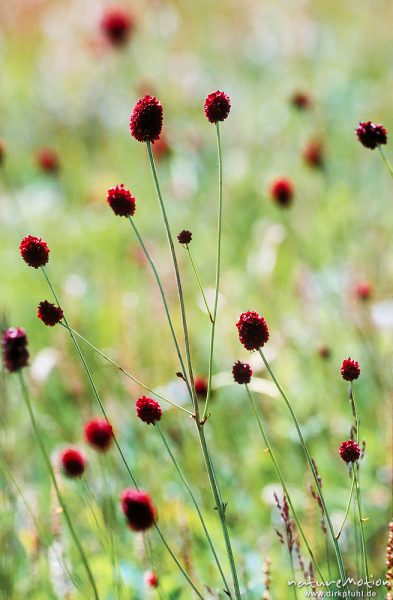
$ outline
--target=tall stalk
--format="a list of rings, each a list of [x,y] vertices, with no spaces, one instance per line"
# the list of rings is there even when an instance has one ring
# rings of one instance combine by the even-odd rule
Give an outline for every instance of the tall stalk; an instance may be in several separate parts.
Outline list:
[[[178,290],[185,343],[190,386],[192,393],[192,398],[195,415],[195,420],[201,446],[203,456],[209,479],[210,484],[221,524],[226,548],[232,576],[236,599],[241,600],[239,583],[225,514],[226,506],[222,500],[218,482],[216,478],[212,461],[208,449],[204,433],[204,425],[206,418],[200,420],[198,403],[196,395],[192,367],[190,346],[186,316],[184,300],[179,269],[170,228],[162,196],[153,155],[150,142],[146,142],[150,164],[156,189],[157,196],[159,203],[166,231],[172,257]]]
[[[363,561],[363,565],[367,579],[369,579],[368,563],[364,532],[363,523],[360,492],[360,489],[357,472],[357,465],[355,462],[353,465],[353,474],[355,483],[356,497],[357,501],[360,531],[362,550]]]
[[[95,397],[105,419],[109,422],[105,409],[101,400],[94,382],[89,368],[73,332],[64,313],[63,318],[65,323],[69,331],[72,340],[84,367]],[[200,599],[203,600],[203,597],[198,590],[170,547],[158,524],[155,521],[154,526],[161,540],[179,569],[189,584]],[[138,485],[121,448],[118,442],[116,435],[113,432],[113,438],[117,449],[121,457],[123,463],[136,489],[139,490]],[[42,270],[56,302],[60,307],[60,302],[44,267],[41,267]]]
[[[68,509],[61,494],[53,468],[49,457],[39,431],[32,407],[30,397],[27,386],[25,382],[24,377],[21,371],[19,371],[19,376],[23,397],[28,411],[35,436],[43,457],[56,493],[59,503],[61,507],[71,535],[74,542],[77,548],[91,586],[95,600],[99,600],[99,597],[94,577],[87,558],[72,522]]]
[[[293,505],[283,476],[280,469],[273,450],[259,415],[252,395],[247,384],[245,384],[245,387],[262,436],[267,447],[277,475],[279,479],[291,510],[298,529],[304,541],[310,556],[320,576],[324,582],[325,579],[311,549]]]
[[[261,348],[259,348],[259,352],[264,364],[286,405],[290,413],[296,428],[301,445],[303,449],[317,488],[326,518],[329,530],[333,543],[342,582],[346,582],[346,574],[340,549],[333,528],[322,491],[320,483],[310,454],[299,425],[298,421],[291,404],[277,380],[268,363]]]
[[[223,197],[222,193],[223,183],[222,154],[219,124],[217,121],[216,126],[218,161],[219,168],[218,187],[219,194],[218,211],[217,249],[216,258],[216,271],[215,294],[211,332],[209,356],[208,379],[208,388],[202,419],[203,421],[207,416],[209,403],[211,395],[211,389],[213,365],[213,360],[215,333],[217,316],[221,266],[221,248],[222,226],[222,219]]]

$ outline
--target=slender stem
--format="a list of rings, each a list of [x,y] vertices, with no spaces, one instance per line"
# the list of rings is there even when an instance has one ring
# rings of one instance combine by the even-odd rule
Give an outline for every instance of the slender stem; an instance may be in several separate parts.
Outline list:
[[[358,410],[357,405],[356,398],[354,392],[353,383],[351,380],[349,388],[349,399],[351,404],[353,415],[355,420],[356,438],[357,444],[359,444],[359,431],[360,423]]]
[[[22,372],[19,370],[19,377],[22,390],[22,394],[28,411],[36,439],[39,446],[50,476],[60,505],[63,511],[70,533],[77,548],[92,588],[95,600],[99,600],[99,597],[94,577],[90,568],[87,558],[74,527],[66,505],[62,497],[51,462],[41,437],[32,407],[29,393]]]
[[[207,539],[215,560],[223,581],[225,587],[227,592],[229,593],[229,587],[227,582],[217,555],[214,546],[207,528],[202,514],[197,501],[194,495],[190,486],[187,481],[178,464],[163,433],[161,428],[157,422],[156,427],[159,433],[167,451],[172,461],[190,496],[194,505],[203,528]]]
[[[134,377],[134,376],[124,369],[117,363],[100,350],[79,333],[68,325],[60,323],[63,327],[67,329],[71,332],[78,337],[88,345],[98,354],[118,369],[125,375],[137,384],[144,389],[148,391],[165,402],[179,409],[186,413],[190,416],[194,416],[192,412],[177,404],[168,399],[152,389],[147,386]]]
[[[240,591],[236,568],[227,526],[225,514],[226,507],[222,501],[220,491],[212,463],[207,446],[203,427],[206,420],[200,421],[198,403],[196,395],[193,374],[190,347],[184,301],[179,270],[172,237],[160,188],[150,142],[147,142],[147,146],[149,158],[158,198],[165,226],[172,257],[176,278],[181,311],[188,367],[196,425],[201,445],[203,455],[210,483],[221,523],[234,585],[236,598],[240,600]]]
[[[188,244],[187,243],[186,248],[187,252],[194,272],[198,285],[204,301],[205,306],[209,316],[211,323],[213,323],[213,318],[208,305],[207,301],[201,282],[200,278],[192,257]]]
[[[385,164],[391,176],[393,177],[393,168],[386,156],[384,151],[381,146],[382,145],[378,145],[378,149]]]
[[[269,364],[267,361],[261,348],[259,348],[259,352],[264,364],[286,405],[290,413],[294,423],[303,449],[317,488],[321,501],[326,518],[329,530],[334,546],[341,579],[344,584],[347,578],[340,549],[334,533],[333,527],[331,521],[324,498],[319,480],[310,454],[299,425],[298,421],[291,404],[288,399],[273,373]]]
[[[353,478],[352,477],[352,481],[350,493],[344,518],[339,530],[336,536],[337,541],[338,540],[341,534],[345,524],[350,508],[352,500],[355,483],[355,479]]]
[[[150,164],[156,189],[157,196],[163,218],[169,244],[175,273],[178,291],[184,335],[188,369],[191,392],[196,421],[199,422],[199,409],[195,389],[194,381],[191,358],[191,354],[187,322],[186,317],[184,300],[180,275],[179,269],[172,236],[163,200],[159,183],[153,154],[152,150],[150,141],[146,142]]]
[[[267,447],[277,475],[284,491],[298,529],[304,541],[310,556],[320,576],[324,582],[325,579],[311,549],[293,505],[291,499],[289,492],[275,456],[274,452],[260,418],[252,395],[247,384],[245,384],[246,390],[259,426],[260,431]]]
[[[66,325],[69,330],[71,337],[79,355],[87,375],[95,397],[105,419],[109,422],[106,412],[99,395],[96,387],[92,378],[90,370],[73,332],[69,325],[65,315],[64,314],[63,318]],[[183,568],[174,554],[167,542],[157,523],[154,524],[154,525],[162,541],[178,567],[190,585],[198,596],[203,600],[203,598],[193,583],[189,576]],[[113,437],[114,441],[123,463],[136,489],[139,489],[135,478],[129,467],[129,466],[115,434],[113,432]],[[60,303],[56,293],[51,283],[44,267],[41,267],[47,282],[52,292],[56,302],[60,307]]]
[[[356,492],[357,504],[358,508],[358,512],[360,528],[361,541],[362,545],[363,563],[364,568],[367,580],[369,578],[368,565],[367,552],[364,533],[362,513],[361,505],[360,488],[357,473],[357,465],[353,463],[353,470]]]
[[[215,333],[217,318],[219,292],[220,278],[221,256],[222,219],[222,209],[223,205],[222,190],[223,175],[222,168],[222,156],[219,123],[216,123],[217,146],[219,171],[218,184],[219,192],[218,215],[217,249],[216,262],[216,274],[215,295],[211,333],[209,357],[208,382],[208,389],[203,413],[202,420],[206,419],[208,412],[208,408],[211,395],[211,388],[213,365],[213,360]]]
[[[156,267],[136,226],[132,217],[129,217],[130,223],[141,246],[146,258],[150,265],[159,288],[167,318],[168,323],[179,360],[184,379],[188,388],[189,386],[185,367],[180,349],[175,332],[164,290]],[[191,397],[191,390],[189,390]]]

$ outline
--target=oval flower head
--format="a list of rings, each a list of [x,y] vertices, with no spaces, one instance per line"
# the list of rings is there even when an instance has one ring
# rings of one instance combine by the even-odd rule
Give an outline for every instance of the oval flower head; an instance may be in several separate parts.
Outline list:
[[[240,341],[247,350],[257,350],[262,347],[269,340],[269,332],[267,324],[263,316],[259,315],[256,311],[248,311],[241,314],[236,325],[238,329],[239,339]]]
[[[130,488],[126,488],[121,495],[121,508],[126,518],[128,526],[133,530],[137,532],[145,531],[151,527],[157,519],[157,512],[148,493],[143,491]]]
[[[47,243],[40,238],[32,235],[28,235],[21,241],[20,246],[20,252],[23,259],[28,265],[34,268],[38,268],[43,266],[48,263],[49,257],[49,253],[50,251],[47,245]]]
[[[150,142],[152,143],[160,137],[163,123],[163,107],[157,98],[149,95],[146,95],[139,100],[134,107],[130,120],[130,128],[131,134],[137,141],[144,142]]]
[[[209,94],[206,98],[204,106],[204,110],[206,118],[212,123],[217,123],[225,120],[228,116],[231,108],[230,99],[228,95],[221,91],[218,90],[214,92]]]

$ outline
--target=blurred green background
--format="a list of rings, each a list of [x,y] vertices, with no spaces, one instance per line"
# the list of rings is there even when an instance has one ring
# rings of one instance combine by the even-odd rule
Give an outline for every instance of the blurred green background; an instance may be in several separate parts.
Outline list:
[[[164,133],[170,151],[156,159],[173,234],[184,228],[193,230],[192,253],[210,300],[214,289],[217,199],[217,164],[215,130],[202,113],[204,98],[215,89],[225,90],[231,98],[232,112],[221,128],[224,165],[223,273],[216,341],[214,392],[207,434],[228,507],[227,514],[245,597],[258,599],[265,593],[263,562],[271,557],[271,597],[289,598],[287,584],[289,560],[273,529],[282,527],[272,494],[279,486],[243,389],[232,383],[230,372],[235,359],[250,360],[256,377],[255,396],[311,543],[326,568],[318,508],[306,489],[310,477],[288,413],[270,385],[259,356],[247,354],[239,343],[235,323],[241,311],[251,309],[264,314],[272,334],[265,351],[278,377],[291,398],[323,480],[323,485],[336,529],[343,518],[350,486],[346,468],[338,454],[338,444],[349,436],[351,413],[339,368],[344,357],[359,359],[362,373],[356,387],[366,454],[360,471],[371,574],[384,576],[387,525],[391,516],[392,428],[391,343],[393,327],[393,215],[391,179],[378,155],[358,144],[354,130],[359,120],[382,122],[389,132],[392,120],[392,2],[323,1],[171,2],[155,0],[123,2],[136,21],[127,46],[115,49],[104,43],[99,25],[106,3],[95,0],[50,1],[7,0],[0,5],[0,136],[5,148],[0,174],[1,266],[0,304],[4,325],[25,327],[30,342],[31,366],[27,375],[39,424],[53,459],[69,443],[83,446],[90,462],[87,477],[99,509],[109,490],[118,507],[118,493],[130,483],[114,450],[108,460],[110,485],[105,487],[99,459],[82,440],[83,423],[99,413],[84,373],[64,328],[47,329],[36,317],[37,303],[51,297],[41,273],[27,267],[19,256],[19,241],[27,234],[42,236],[51,249],[48,271],[72,326],[148,385],[182,404],[186,399],[158,290],[127,220],[116,218],[106,203],[106,190],[121,182],[137,197],[135,221],[160,271],[179,337],[182,333],[176,286],[145,148],[130,137],[128,123],[134,102],[147,91],[158,96],[164,107]],[[56,521],[53,494],[22,403],[17,377],[3,376],[1,418],[1,599],[81,598],[65,573],[54,575],[53,543]],[[153,495],[162,528],[201,589],[206,584],[216,591],[221,585],[195,513],[154,428],[137,421],[133,403],[144,392],[84,346],[84,352],[121,444],[142,486]],[[210,530],[226,565],[222,537],[193,425],[183,414],[164,406],[163,428],[202,505]],[[83,486],[65,481],[62,486],[105,599],[114,598],[110,561],[99,545],[96,528],[82,499]],[[125,528],[121,513],[113,525],[128,598],[160,597],[144,585],[143,572],[152,566],[139,537]],[[196,373],[206,377],[210,328],[185,250],[178,246],[191,333],[192,354]],[[163,599],[193,597],[154,533],[151,544]],[[290,177],[296,189],[293,205],[286,211],[275,205],[269,196],[269,183],[277,176]],[[349,574],[357,573],[351,519],[340,540]],[[324,168],[311,168],[301,155],[311,139],[323,143]],[[56,151],[60,170],[51,174],[39,167],[36,154],[44,147]],[[64,526],[60,526],[60,547],[74,564],[77,580],[85,578]],[[311,108],[298,111],[290,101],[297,90],[310,94]],[[355,295],[356,285],[364,280],[372,285],[372,297],[364,302]],[[328,345],[332,357],[323,360],[317,349]]]

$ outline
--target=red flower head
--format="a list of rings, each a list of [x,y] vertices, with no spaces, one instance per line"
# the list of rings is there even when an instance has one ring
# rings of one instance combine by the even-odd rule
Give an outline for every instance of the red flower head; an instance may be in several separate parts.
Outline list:
[[[45,300],[41,302],[38,306],[38,311],[37,315],[39,319],[41,319],[44,324],[52,327],[61,321],[64,315],[63,310],[59,307]]]
[[[299,110],[307,110],[311,108],[312,104],[311,98],[308,94],[301,92],[295,92],[292,97],[291,100],[292,105]]]
[[[217,90],[216,92],[210,93],[207,97],[205,101],[204,107],[204,111],[207,118],[211,123],[216,123],[220,121],[224,121],[228,117],[231,107],[230,100],[229,96],[222,92]]]
[[[3,332],[1,343],[2,349],[4,367],[10,372],[15,372],[28,365],[29,355],[27,348],[28,341],[24,328],[9,328]]]
[[[320,141],[310,141],[306,146],[303,151],[303,159],[310,167],[315,168],[323,168],[325,162],[324,157],[323,146]]]
[[[157,512],[149,495],[145,491],[128,488],[121,493],[121,508],[126,517],[129,527],[135,531],[144,531],[150,528],[157,519]]]
[[[114,46],[119,47],[126,44],[132,31],[134,25],[134,21],[131,15],[121,8],[108,8],[103,15],[100,23],[102,31],[108,41]]]
[[[385,128],[380,124],[376,124],[370,121],[366,122],[360,122],[356,130],[356,132],[358,139],[363,146],[370,149],[375,149],[377,146],[387,144],[387,132]]]
[[[67,477],[74,478],[80,477],[84,473],[86,466],[86,460],[82,452],[75,448],[68,448],[61,453],[60,459],[61,465],[63,472]]]
[[[340,371],[343,379],[347,381],[353,381],[359,378],[360,374],[360,368],[358,362],[349,358],[343,361]]]
[[[205,398],[207,394],[208,388],[208,382],[206,377],[202,376],[196,376],[194,382],[195,389],[196,395],[200,398]]]
[[[39,168],[43,171],[50,174],[55,174],[59,171],[60,165],[59,159],[57,154],[54,149],[48,148],[43,148],[37,152],[36,158]]]
[[[129,190],[125,189],[123,184],[119,184],[114,188],[110,188],[107,193],[107,202],[108,204],[116,215],[126,217],[134,215],[136,206],[136,202],[135,197],[133,197]]]
[[[318,353],[321,358],[326,360],[330,358],[331,356],[331,350],[328,346],[324,345],[323,345],[318,348]]]
[[[187,245],[191,242],[192,238],[192,232],[188,230],[183,230],[178,234],[177,238],[180,244]]]
[[[271,196],[274,201],[278,204],[283,207],[288,207],[292,203],[294,192],[294,188],[292,182],[288,179],[284,178],[280,178],[272,182],[270,189]]]
[[[152,588],[157,588],[159,584],[159,580],[157,574],[153,571],[148,571],[144,574],[144,578],[147,585],[148,586]]]
[[[0,139],[0,167],[4,162],[6,152],[5,150],[5,146],[4,142]]]
[[[246,384],[250,383],[252,375],[252,369],[248,363],[242,363],[240,360],[234,363],[232,370],[233,377],[236,383],[241,384]]]
[[[153,399],[145,396],[141,396],[136,402],[136,413],[139,418],[144,422],[148,424],[155,424],[155,422],[160,420],[162,415],[162,411],[161,407],[159,403]]]
[[[47,264],[50,250],[49,249],[46,242],[44,242],[41,238],[30,235],[28,235],[21,241],[20,246],[20,252],[22,257],[27,264],[32,267],[36,268],[41,267]]]
[[[161,160],[167,158],[171,153],[171,149],[166,137],[163,133],[159,139],[155,141],[152,147],[153,153],[156,160]]]
[[[153,142],[158,139],[161,133],[163,121],[163,108],[161,104],[156,98],[149,95],[144,95],[136,104],[131,115],[130,122],[130,127],[131,135],[137,140],[141,142]]]
[[[347,463],[351,463],[355,462],[359,459],[361,452],[360,448],[356,442],[352,440],[348,440],[341,443],[339,450],[340,455],[343,460]]]
[[[267,342],[269,338],[269,332],[267,324],[264,318],[255,311],[248,311],[241,314],[236,325],[238,329],[239,336],[239,340],[247,350],[257,350]]]
[[[87,422],[84,427],[84,433],[86,441],[96,450],[103,452],[108,450],[112,443],[113,439],[113,430],[111,424],[107,420],[98,418]]]
[[[361,282],[356,285],[355,292],[356,297],[360,300],[365,301],[369,300],[371,297],[373,292],[373,288],[370,282],[364,281],[366,282]]]

